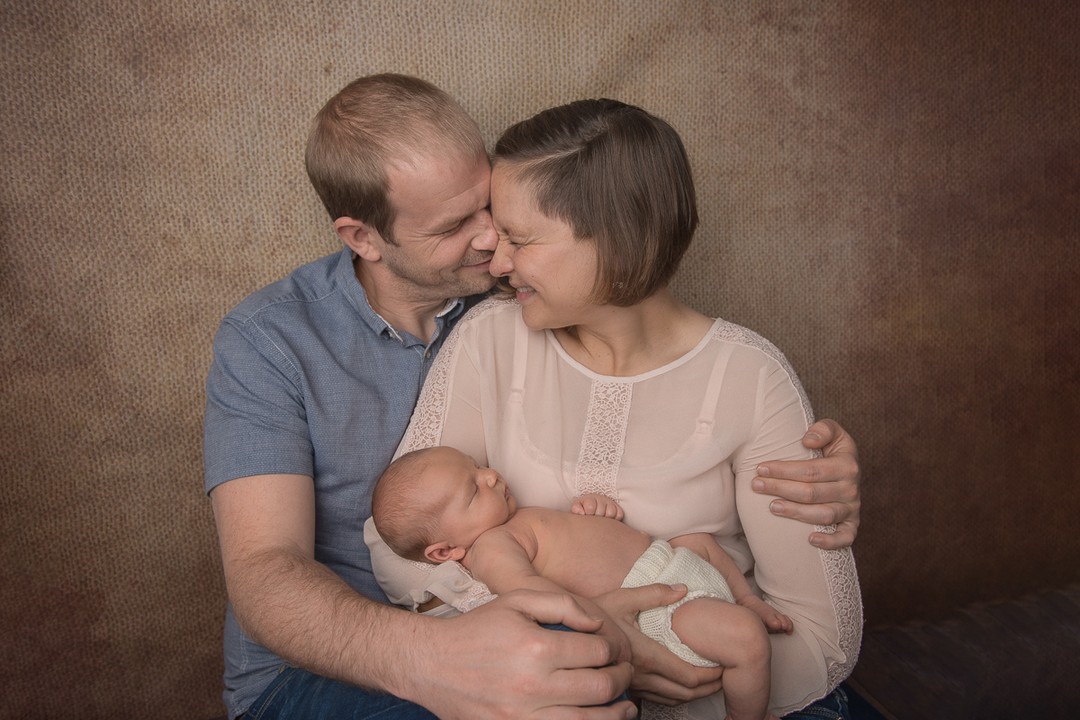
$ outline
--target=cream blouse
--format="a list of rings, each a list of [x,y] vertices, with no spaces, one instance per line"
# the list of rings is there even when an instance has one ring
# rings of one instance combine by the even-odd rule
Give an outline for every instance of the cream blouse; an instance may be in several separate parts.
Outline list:
[[[634,377],[600,376],[569,357],[551,332],[530,332],[521,319],[519,306],[512,300],[490,299],[473,308],[448,338],[431,371],[398,454],[437,444],[455,447],[502,473],[520,505],[568,510],[574,497],[589,492],[607,494],[623,506],[626,523],[663,540],[694,531],[712,533],[767,601],[793,619],[793,635],[770,635],[773,653],[770,711],[781,716],[827,694],[852,671],[861,641],[862,608],[851,549],[824,552],[808,544],[809,526],[768,512],[770,498],[750,491],[757,464],[767,460],[805,459],[813,456],[800,441],[813,416],[808,400],[787,360],[772,344],[746,329],[718,319],[694,349],[667,365]],[[486,587],[454,562],[435,567],[398,558],[382,543],[369,520],[366,530],[376,577],[393,602],[413,607],[434,595],[463,612],[491,599]],[[721,693],[669,711],[653,712],[650,716],[724,718]]]

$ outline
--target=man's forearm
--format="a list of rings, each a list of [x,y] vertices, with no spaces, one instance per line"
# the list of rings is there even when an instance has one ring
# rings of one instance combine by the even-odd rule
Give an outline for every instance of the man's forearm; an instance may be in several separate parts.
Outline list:
[[[419,617],[361,596],[322,564],[297,552],[274,549],[249,558],[227,576],[229,593],[237,618],[245,632],[258,642],[289,662],[321,675],[402,696],[402,657],[393,650],[404,646],[402,635],[410,635]]]

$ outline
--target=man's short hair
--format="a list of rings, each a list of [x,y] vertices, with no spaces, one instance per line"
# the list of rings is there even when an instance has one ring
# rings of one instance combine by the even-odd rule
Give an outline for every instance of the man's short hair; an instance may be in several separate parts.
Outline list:
[[[315,117],[309,134],[305,156],[305,165],[310,180],[332,220],[347,216],[369,224],[391,243],[395,213],[389,199],[388,165],[396,162],[406,163],[419,156],[436,157],[458,153],[468,156],[485,154],[484,142],[476,123],[452,97],[432,84],[418,78],[395,74],[380,74],[360,78],[349,84],[327,102]]]
[[[539,211],[568,224],[577,237],[595,242],[598,255],[598,271],[593,296],[594,301],[629,307],[668,284],[693,236],[698,220],[694,184],[687,155],[680,137],[668,123],[635,106],[608,99],[580,100],[544,111],[507,129],[495,145],[494,160],[496,167],[505,167],[536,190]]]

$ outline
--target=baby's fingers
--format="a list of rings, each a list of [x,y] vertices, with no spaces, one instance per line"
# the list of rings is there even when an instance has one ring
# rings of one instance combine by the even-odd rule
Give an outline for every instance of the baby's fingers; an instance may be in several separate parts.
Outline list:
[[[592,497],[583,497],[574,502],[572,506],[572,512],[583,515],[592,515],[596,514],[597,504],[596,499]]]

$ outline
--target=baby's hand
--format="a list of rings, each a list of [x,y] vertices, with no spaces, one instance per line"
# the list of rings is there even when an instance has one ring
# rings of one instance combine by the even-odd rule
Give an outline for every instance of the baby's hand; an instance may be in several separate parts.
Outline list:
[[[607,517],[622,521],[624,515],[623,509],[613,500],[603,495],[591,493],[579,496],[573,503],[571,510],[574,514]]]
[[[790,618],[756,596],[749,594],[747,596],[739,599],[738,604],[752,610],[761,618],[769,633],[780,633],[791,634],[793,630],[793,623]]]

